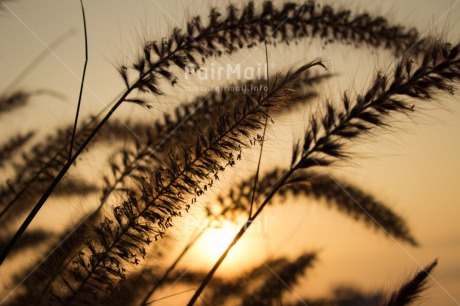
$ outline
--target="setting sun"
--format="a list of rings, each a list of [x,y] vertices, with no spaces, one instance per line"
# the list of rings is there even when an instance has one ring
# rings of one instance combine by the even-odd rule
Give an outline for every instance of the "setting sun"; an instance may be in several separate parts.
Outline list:
[[[0,106],[0,305],[105,306],[185,305],[260,306],[289,305],[331,305],[408,306],[416,302],[417,306],[460,305],[460,196],[458,178],[460,171],[460,6],[460,0],[351,1],[315,0],[137,0],[40,0],[0,0]]]
[[[217,261],[222,254],[231,243],[244,221],[238,218],[238,221],[219,221],[218,225],[211,227],[205,231],[199,239],[195,241],[193,247],[190,251],[188,258],[193,270],[199,270],[208,269],[210,265]],[[228,277],[233,277],[247,270],[252,268],[256,265],[260,264],[260,257],[251,252],[252,248],[257,247],[265,251],[268,242],[264,234],[261,229],[262,226],[260,222],[256,222],[248,231],[246,236],[239,240],[230,251],[218,272],[221,276]]]
[[[223,253],[228,246],[231,242],[237,230],[231,223],[227,223],[222,226],[210,230],[205,233],[199,243],[202,250],[204,250],[208,257],[213,260]]]

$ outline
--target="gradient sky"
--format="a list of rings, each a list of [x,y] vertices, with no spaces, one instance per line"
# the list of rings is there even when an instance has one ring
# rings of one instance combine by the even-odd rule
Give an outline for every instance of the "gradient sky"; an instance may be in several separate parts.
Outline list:
[[[305,250],[320,250],[320,262],[296,291],[314,296],[326,295],[334,285],[350,283],[368,290],[389,289],[413,271],[439,257],[440,263],[434,274],[425,305],[460,305],[460,112],[459,95],[452,97],[443,96],[440,104],[427,104],[415,118],[400,118],[396,129],[381,132],[351,148],[358,158],[334,168],[334,174],[358,184],[390,205],[406,219],[422,245],[418,249],[395,242],[321,205],[293,201],[289,204],[268,209],[263,216],[269,225],[264,233],[248,235],[234,257],[220,272],[226,274],[240,264],[246,268],[271,256],[293,255]],[[77,31],[21,83],[20,87],[28,89],[49,89],[65,95],[66,100],[38,97],[30,105],[0,120],[0,141],[4,140],[18,131],[38,130],[43,136],[48,131],[71,121],[74,115],[84,57],[81,11],[78,0],[19,0],[10,2],[0,14],[0,92],[53,40],[72,29]],[[94,0],[85,2],[89,40],[89,63],[83,103],[83,114],[95,113],[124,89],[113,65],[133,58],[141,41],[146,38],[158,39],[174,27],[183,25],[184,18],[198,14],[205,16],[210,6],[223,6],[230,1],[205,1],[155,0],[133,1]],[[323,49],[320,43],[304,40],[298,45],[269,47],[270,61],[275,70],[321,57],[328,61],[331,71],[339,76],[321,88],[322,98],[333,98],[347,89],[361,91],[375,72],[389,68],[394,60],[386,52],[352,48],[334,44]],[[357,12],[365,11],[386,16],[390,21],[418,27],[421,33],[439,35],[457,43],[460,32],[460,0],[424,0],[386,1],[354,0],[334,2],[337,7],[346,6]],[[283,118],[276,129],[270,131],[262,165],[268,169],[274,164],[284,165],[294,140],[306,125],[308,110],[302,110],[295,115]],[[179,88],[167,89],[167,95],[152,101],[154,108],[149,111],[131,106],[123,106],[120,111],[125,116],[142,116],[143,120],[154,120],[159,114],[192,96]],[[217,63],[240,63],[251,66],[264,61],[264,49],[242,51],[229,58],[216,59]],[[45,210],[39,214],[43,220],[54,220],[61,226],[66,221],[54,219],[77,209],[78,201],[69,208],[60,206],[56,211]],[[233,176],[249,174],[248,169],[255,169],[256,157],[248,154],[247,162],[236,166]],[[210,266],[211,260],[200,260],[200,248],[187,258],[187,263],[201,268]],[[90,178],[99,178],[102,170],[101,157],[91,155],[88,165],[95,169]],[[255,250],[250,247],[262,235],[269,240]]]

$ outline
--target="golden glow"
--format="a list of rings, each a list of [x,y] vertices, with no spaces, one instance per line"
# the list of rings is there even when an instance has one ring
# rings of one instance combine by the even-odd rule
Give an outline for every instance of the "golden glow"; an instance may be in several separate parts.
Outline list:
[[[223,222],[219,227],[208,229],[196,243],[190,254],[196,269],[207,269],[216,262],[229,245],[240,228],[240,227],[230,222]],[[251,248],[248,244],[248,239],[243,239],[234,246],[219,269],[219,272],[228,276],[241,273],[242,269],[247,268],[255,263],[251,257]]]
[[[219,257],[226,249],[231,242],[235,235],[237,231],[236,227],[232,224],[227,222],[221,226],[217,228],[213,228],[206,231],[203,235],[199,242],[200,248],[206,255],[210,259],[215,259]]]

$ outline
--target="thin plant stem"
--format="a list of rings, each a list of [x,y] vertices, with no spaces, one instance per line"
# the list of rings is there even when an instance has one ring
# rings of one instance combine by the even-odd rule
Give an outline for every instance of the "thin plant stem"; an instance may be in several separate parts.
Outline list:
[[[144,300],[139,304],[143,306],[152,303],[147,301],[152,297],[154,293],[168,277],[171,272],[175,269],[178,264],[189,250],[194,244],[206,231],[210,227],[211,223],[209,221],[206,226],[201,229],[200,230],[191,240],[184,248],[174,261],[168,268],[165,272],[162,277],[158,282],[148,293],[144,299]]]
[[[81,283],[77,289],[73,290],[73,295],[70,299],[69,303],[71,303],[76,297],[82,288],[83,286],[92,275],[96,269],[101,263],[103,259],[98,259],[97,261],[93,262],[93,266],[91,270],[85,278],[81,282]],[[157,195],[155,197],[151,202],[153,203],[160,197],[163,192],[172,186],[178,179],[178,178],[187,173],[187,169],[182,169],[174,178],[173,180],[159,190]],[[223,132],[214,143],[217,143],[226,137],[227,137],[230,132],[238,126],[238,123],[246,119],[239,119],[239,121],[234,123]],[[127,227],[116,234],[118,235],[107,249],[111,250],[122,238],[125,234],[129,231],[130,227]],[[146,206],[141,210],[139,211],[138,216],[140,216],[147,212],[150,206]],[[194,159],[189,161],[189,165],[193,165],[200,160],[200,157],[195,157]],[[207,147],[204,151],[201,152],[201,156],[212,150],[211,147]],[[308,65],[305,65],[304,69],[308,69],[308,68],[317,64],[316,62]],[[264,99],[266,102],[270,97],[266,96]],[[248,112],[244,117],[248,116]],[[133,222],[132,220],[129,222]]]
[[[147,301],[166,279],[169,275],[175,268],[180,261],[185,255],[188,251],[195,243],[195,242],[199,240],[204,233],[211,227],[212,221],[216,220],[220,216],[224,216],[232,207],[231,205],[227,206],[217,215],[212,216],[208,221],[206,225],[199,230],[199,231],[190,241],[184,248],[174,262],[168,269],[162,277],[155,286],[151,289],[146,297],[140,305],[148,305]]]
[[[384,117],[389,116],[390,112],[398,112],[403,113],[414,110],[415,105],[406,104],[393,97],[398,95],[415,98],[422,100],[430,100],[436,91],[453,93],[453,89],[449,82],[460,79],[459,63],[460,44],[450,49],[449,45],[435,43],[431,48],[427,50],[421,64],[415,69],[412,65],[413,61],[407,57],[398,63],[392,80],[388,82],[387,76],[377,75],[373,84],[364,96],[357,96],[355,105],[350,107],[349,98],[344,95],[343,100],[345,112],[337,115],[333,107],[329,105],[325,116],[321,121],[325,133],[320,138],[317,120],[311,119],[311,129],[306,134],[302,151],[299,156],[299,148],[296,144],[290,169],[286,172],[274,186],[257,211],[240,230],[222,255],[209,272],[188,304],[190,306],[194,304],[232,248],[244,234],[255,219],[274,195],[278,191],[294,172],[314,166],[331,165],[332,159],[327,160],[322,155],[316,156],[315,154],[323,153],[330,158],[340,159],[346,156],[342,149],[345,143],[339,141],[355,139],[375,127],[385,126]]]
[[[126,91],[100,122],[82,144],[76,151],[75,153],[64,166],[44,193],[35,206],[24,221],[7,246],[0,256],[0,266],[4,261],[17,241],[22,235],[35,217],[36,215],[52,193],[58,184],[79,156],[96,135],[127,97],[136,87],[136,83],[135,85],[126,90]]]
[[[127,88],[121,97],[100,122],[93,131],[83,143],[80,148],[76,150],[75,154],[71,157],[58,174],[24,221],[7,246],[0,256],[0,266],[1,266],[16,242],[22,235],[35,217],[38,212],[52,193],[58,184],[81,153],[96,135],[99,131],[118,108],[127,98],[130,93],[141,86],[143,79],[147,73],[142,73],[134,84]],[[166,57],[170,58],[181,49],[177,48]]]
[[[66,148],[65,144],[59,151],[54,154],[48,162],[28,180],[26,184],[17,192],[15,192],[15,196],[8,204],[0,213],[0,220],[14,204],[22,195],[22,194],[26,192],[30,186],[55,160]],[[114,102],[115,104],[115,99],[109,103],[97,114],[94,117],[87,125],[88,127],[95,122]]]
[[[156,300],[151,301],[144,305],[149,305],[154,303],[155,302],[159,301],[172,297],[185,293],[196,290],[194,289],[190,289],[185,291],[180,292],[170,295],[166,296]]]
[[[83,2],[83,0],[80,0],[81,7],[82,11],[84,29],[85,47],[85,60],[82,77],[81,84],[78,101],[75,119],[74,124],[71,141],[70,143],[69,156],[69,160],[71,159],[77,126],[78,120],[81,104],[82,95],[85,81],[86,72],[88,61],[88,41],[87,32],[86,19],[84,7]]]
[[[251,218],[252,214],[253,206],[254,201],[259,177],[260,167],[262,158],[263,148],[265,140],[265,137],[268,120],[268,105],[266,108],[265,120],[262,137],[261,140],[261,145],[256,172],[254,180],[254,184],[251,201],[249,210],[249,214],[248,218]],[[265,45],[266,60],[267,68],[267,86],[268,90],[267,95],[269,95],[269,89],[268,85],[270,84],[269,80],[268,61],[268,55],[267,44],[266,40],[264,41]]]
[[[245,233],[257,217],[262,211],[267,204],[288,179],[294,172],[294,168],[292,168],[284,174],[278,181],[267,196],[263,202],[254,214],[254,215],[250,217],[235,236],[232,241],[220,257],[213,267],[208,273],[205,278],[188,303],[187,306],[191,306],[195,304],[202,292],[210,281],[214,275],[217,270],[225,259],[230,251],[233,247]]]

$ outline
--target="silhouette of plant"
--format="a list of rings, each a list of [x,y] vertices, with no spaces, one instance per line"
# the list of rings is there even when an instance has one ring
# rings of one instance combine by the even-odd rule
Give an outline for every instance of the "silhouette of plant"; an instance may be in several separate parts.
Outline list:
[[[388,205],[366,191],[327,172],[331,165],[355,158],[348,150],[354,142],[384,129],[392,131],[395,114],[411,115],[422,103],[433,103],[441,93],[453,94],[460,75],[460,45],[429,37],[421,37],[416,30],[391,24],[386,18],[365,13],[358,14],[309,1],[300,4],[288,2],[278,6],[271,1],[264,1],[260,7],[250,0],[239,8],[230,3],[224,13],[212,8],[207,23],[198,15],[189,19],[184,30],[176,28],[167,36],[158,41],[144,41],[139,57],[116,68],[125,85],[122,94],[99,113],[88,118],[78,119],[84,83],[83,74],[75,121],[50,133],[43,141],[26,147],[36,133],[19,133],[0,146],[0,168],[8,164],[13,170],[9,178],[0,183],[0,236],[1,262],[19,257],[22,250],[43,248],[47,250],[37,265],[18,269],[14,278],[20,289],[0,302],[6,305],[148,305],[154,303],[155,291],[175,281],[194,287],[189,306],[201,299],[220,305],[285,305],[284,296],[314,264],[320,255],[316,252],[305,252],[294,258],[267,259],[263,264],[232,279],[220,278],[213,276],[230,251],[245,234],[267,205],[279,205],[293,196],[307,203],[318,201],[371,228],[413,246],[418,243],[405,220]],[[324,100],[315,86],[333,80],[322,59],[290,67],[261,80],[238,80],[224,89],[213,90],[162,115],[155,122],[115,121],[112,117],[120,105],[129,103],[152,109],[150,100],[163,94],[162,86],[180,82],[180,71],[193,74],[206,65],[206,61],[263,43],[277,47],[281,44],[303,43],[306,38],[320,39],[323,44],[335,43],[389,50],[397,60],[393,71],[377,73],[363,94],[344,93],[338,103]],[[285,169],[279,167],[258,172],[267,128],[276,129],[279,117],[317,102],[316,111],[311,114],[303,138],[293,145],[290,165]],[[437,261],[436,260],[387,297],[381,292],[369,294],[347,286],[337,288],[330,296],[320,299],[301,298],[300,305],[409,305],[418,300]],[[182,260],[204,233],[223,220],[232,220],[239,216],[249,217],[209,272],[188,271],[179,266]],[[100,197],[93,209],[85,213],[58,235],[28,227],[52,194],[61,202],[69,195],[83,197],[100,192]],[[97,144],[110,149],[100,185],[92,184],[84,177],[68,173],[82,155]],[[165,256],[160,249],[170,247],[179,220],[190,218],[190,210],[197,207],[206,211],[206,218],[192,237],[175,256]],[[218,182],[224,173],[245,157],[244,152],[253,150],[260,144],[258,167],[254,175],[224,187]],[[0,96],[0,116],[14,116],[17,107],[25,107],[31,95],[48,92],[15,90]],[[201,198],[211,190],[218,193],[217,202]],[[16,224],[25,214],[26,218],[17,231]],[[85,38],[86,58],[84,72],[88,61],[88,46]],[[158,264],[151,258],[162,258],[166,264]],[[233,90],[236,88],[264,88],[260,90]],[[125,125],[138,137],[130,137]]]

